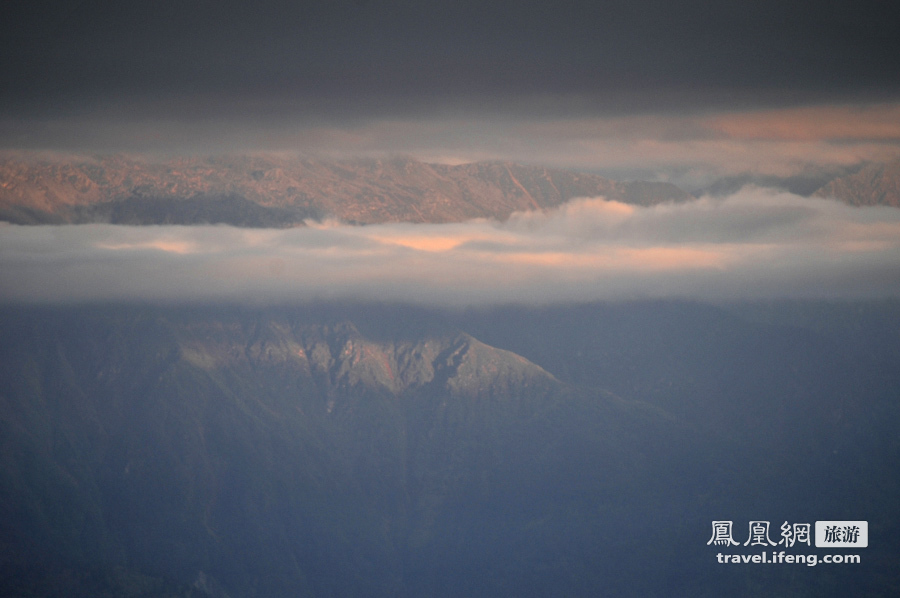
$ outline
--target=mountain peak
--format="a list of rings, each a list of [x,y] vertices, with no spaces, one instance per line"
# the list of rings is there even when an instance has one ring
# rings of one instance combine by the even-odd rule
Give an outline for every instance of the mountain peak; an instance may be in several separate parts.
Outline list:
[[[352,322],[346,321],[329,324],[292,325],[274,319],[258,323],[251,329],[220,322],[194,323],[189,327],[180,327],[177,332],[181,359],[191,366],[209,372],[230,368],[251,368],[258,371],[274,368],[293,371],[296,376],[309,379],[328,394],[350,389],[385,392],[397,396],[407,393],[428,390],[473,396],[497,395],[522,386],[558,383],[554,377],[539,366],[514,353],[487,345],[468,334],[460,332],[395,340],[377,340],[365,337]]]

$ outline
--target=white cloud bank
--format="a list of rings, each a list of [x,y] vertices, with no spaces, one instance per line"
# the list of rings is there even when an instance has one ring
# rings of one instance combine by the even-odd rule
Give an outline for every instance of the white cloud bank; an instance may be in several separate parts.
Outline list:
[[[333,223],[288,230],[265,230],[224,227],[135,227],[104,225],[29,227],[0,226],[0,298],[1,302],[60,303],[119,300],[278,303],[345,298],[457,305],[516,302],[527,303],[670,297],[709,299],[900,297],[900,210],[892,208],[855,208],[827,200],[812,199],[747,187],[728,199],[704,198],[690,203],[642,208],[596,199],[576,200],[550,212],[516,214],[504,223],[480,220],[457,224],[394,224],[357,227]]]

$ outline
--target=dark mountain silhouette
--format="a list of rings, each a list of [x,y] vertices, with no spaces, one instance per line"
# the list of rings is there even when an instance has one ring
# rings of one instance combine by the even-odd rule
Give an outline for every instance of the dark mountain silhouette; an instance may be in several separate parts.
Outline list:
[[[732,311],[691,304],[654,303],[449,312],[385,305],[332,305],[276,309],[116,307],[0,309],[0,530],[2,595],[238,596],[482,596],[709,595],[734,584],[735,572],[715,563],[715,548],[706,545],[712,519],[734,519],[738,539],[749,519],[808,521],[840,517],[868,519],[873,530],[864,576],[859,567],[757,567],[739,572],[749,581],[733,591],[747,597],[760,587],[828,595],[880,591],[896,583],[895,558],[897,470],[897,305],[743,307]]]

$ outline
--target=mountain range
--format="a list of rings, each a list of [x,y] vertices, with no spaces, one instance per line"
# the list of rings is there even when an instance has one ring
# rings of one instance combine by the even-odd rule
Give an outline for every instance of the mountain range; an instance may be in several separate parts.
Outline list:
[[[107,303],[47,307],[0,305],[0,597],[126,596],[135,598],[452,597],[722,596],[893,595],[898,587],[899,534],[900,309],[897,301],[731,303],[717,305],[670,300],[450,309],[339,301],[268,306]],[[290,227],[331,218],[358,225],[386,222],[455,222],[551,208],[578,196],[599,196],[639,206],[693,199],[669,183],[613,181],[596,175],[498,162],[455,165],[427,164],[406,158],[333,161],[269,155],[151,160],[124,157],[50,157],[15,155],[0,159],[0,218],[18,224],[226,224],[251,227]],[[776,543],[782,521],[867,520],[871,543],[854,566],[722,567],[708,542],[711,522],[730,520],[741,542],[754,519],[770,520]],[[859,205],[897,205],[900,161],[835,175],[824,187],[812,176],[800,181],[811,194]],[[753,179],[723,181],[724,195]],[[823,556],[829,551],[812,546],[795,550]]]
[[[643,205],[690,199],[688,194],[672,184],[651,182],[621,182],[590,174],[497,162],[456,165],[428,164],[410,159],[330,161],[264,156],[213,157],[152,161],[113,156],[92,158],[56,159],[9,157],[0,161],[0,218],[19,223],[106,222],[129,224],[163,224],[227,223],[244,226],[296,226],[308,218],[335,218],[347,223],[364,224],[388,222],[456,222],[476,218],[506,219],[512,212],[554,207],[576,197],[604,196],[612,200]]]
[[[19,224],[107,222],[117,224],[227,224],[252,227],[301,227],[305,220],[333,218],[353,225],[392,222],[458,222],[475,218],[506,219],[512,212],[551,208],[577,197],[599,197],[636,205],[689,201],[693,196],[669,183],[642,181],[616,181],[594,174],[500,162],[487,162],[452,165],[423,163],[409,158],[337,160],[309,159],[268,155],[183,158],[156,161],[123,156],[73,157],[10,154],[0,160],[0,219]],[[871,164],[847,175],[836,169],[824,180],[825,172],[789,180],[747,177],[725,178],[707,188],[714,195],[735,191],[747,183],[784,186],[800,194],[836,198],[852,205],[900,205],[900,161],[884,164]]]

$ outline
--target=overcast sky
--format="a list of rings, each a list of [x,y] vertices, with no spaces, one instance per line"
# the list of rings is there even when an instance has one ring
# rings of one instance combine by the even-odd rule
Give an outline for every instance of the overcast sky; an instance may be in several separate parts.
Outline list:
[[[500,103],[525,97],[584,95],[588,110],[637,110],[682,107],[698,101],[743,106],[764,102],[873,98],[896,92],[900,79],[900,50],[895,3],[876,0],[801,2],[794,0],[757,0],[753,2],[638,0],[586,1],[484,0],[359,0],[297,1],[161,0],[141,4],[111,0],[8,0],[4,2],[3,39],[5,101],[28,97],[44,101],[41,111],[107,96],[147,95],[175,99],[203,93],[223,98],[280,99],[298,106],[311,105],[359,115],[426,110],[464,100]]]
[[[433,161],[513,160],[668,180],[698,186],[717,176],[750,171],[781,175],[823,166],[841,166],[899,155],[900,43],[896,2],[870,0],[806,2],[782,0],[739,2],[629,0],[597,2],[515,1],[331,0],[327,2],[175,0],[139,3],[104,0],[5,0],[0,11],[0,147],[99,152],[214,153],[248,151],[292,151],[338,155],[402,153]]]

